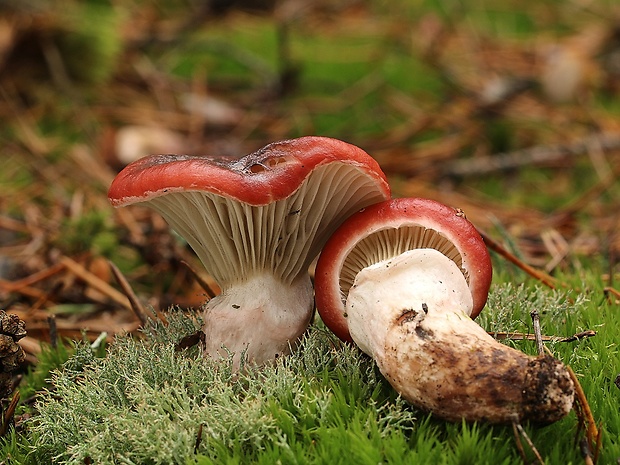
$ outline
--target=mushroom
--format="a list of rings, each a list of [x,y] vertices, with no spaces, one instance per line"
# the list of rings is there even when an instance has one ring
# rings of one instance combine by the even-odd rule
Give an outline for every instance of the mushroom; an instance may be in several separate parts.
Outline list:
[[[179,235],[187,241],[221,289],[222,293],[204,304],[205,352],[215,357],[226,357],[233,352],[236,368],[242,359],[259,364],[288,353],[310,322],[314,308],[314,295],[308,269],[330,235],[345,218],[360,208],[389,198],[390,191],[386,178],[376,161],[360,148],[338,140],[324,137],[304,137],[273,143],[238,160],[181,155],[155,155],[141,159],[125,167],[114,180],[109,190],[109,199],[115,207],[137,204],[149,206],[159,212]]]
[[[385,201],[365,208],[348,218],[327,242],[319,258],[315,273],[315,289],[317,309],[324,323],[342,340],[354,342],[364,352],[372,357],[386,379],[407,401],[444,419],[505,423],[528,420],[540,423],[554,422],[567,414],[572,407],[574,387],[567,368],[551,356],[532,357],[498,342],[473,321],[485,305],[492,276],[491,260],[482,238],[462,212],[428,199],[402,198]]]

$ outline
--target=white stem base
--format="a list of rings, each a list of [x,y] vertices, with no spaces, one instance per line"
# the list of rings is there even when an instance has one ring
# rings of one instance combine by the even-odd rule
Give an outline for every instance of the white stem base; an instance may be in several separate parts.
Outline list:
[[[206,354],[216,358],[228,358],[232,353],[235,370],[239,368],[242,358],[248,363],[262,364],[289,353],[308,326],[312,317],[314,304],[312,285],[309,276],[305,275],[298,279],[290,285],[284,284],[271,275],[261,275],[240,284],[234,285],[206,303],[204,307],[204,326]]]
[[[473,302],[466,280],[455,263],[434,249],[415,249],[361,270],[356,277],[347,297],[346,309],[351,337],[364,352],[376,359],[382,359],[385,345],[385,339],[387,332],[394,322],[408,312],[423,312],[423,304],[434,311],[452,315],[456,309],[468,320],[473,307]]]

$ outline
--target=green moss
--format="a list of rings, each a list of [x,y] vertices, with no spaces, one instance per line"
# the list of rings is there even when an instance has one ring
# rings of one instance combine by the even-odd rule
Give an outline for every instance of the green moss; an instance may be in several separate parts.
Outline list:
[[[51,371],[59,368],[68,360],[72,353],[72,349],[62,344],[54,348],[48,344],[41,344],[41,351],[37,356],[37,362],[26,374],[19,384],[19,390],[22,403],[30,399],[45,387],[49,387],[49,379]],[[29,409],[24,408],[24,412]],[[25,407],[25,403],[21,406]]]
[[[87,212],[75,219],[69,218],[65,218],[64,222],[61,226],[55,243],[68,254],[77,254],[85,252],[90,252],[96,255],[101,255],[109,257],[114,256],[118,246],[118,238],[116,234],[113,230],[110,222],[109,211],[99,211],[93,210]]]
[[[62,54],[67,71],[72,79],[88,84],[102,84],[115,70],[116,60],[122,48],[121,35],[117,33],[121,25],[120,8],[115,8],[107,2],[91,2],[80,2],[61,12],[63,30],[57,38],[57,44]]]

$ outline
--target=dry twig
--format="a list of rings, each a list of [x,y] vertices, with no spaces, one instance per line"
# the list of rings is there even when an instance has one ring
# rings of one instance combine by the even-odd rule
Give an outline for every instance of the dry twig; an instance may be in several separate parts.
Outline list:
[[[531,276],[537,279],[552,289],[556,289],[557,280],[548,274],[525,263],[484,232],[480,230],[479,231],[488,248],[499,254],[501,256],[521,269]]]
[[[209,285],[193,268],[189,263],[184,260],[181,260],[181,264],[185,266],[190,272],[194,278],[207,294],[211,298],[215,298],[216,294]]]
[[[56,348],[57,347],[58,339],[57,327],[56,323],[56,319],[55,315],[51,314],[53,315],[48,316],[49,332],[50,344],[52,348]]]
[[[484,174],[514,169],[519,167],[563,161],[567,158],[585,154],[596,144],[601,150],[606,151],[616,150],[620,148],[620,134],[611,133],[609,134],[598,134],[592,135],[573,143],[537,146],[521,150],[464,160],[457,160],[450,163],[444,170],[444,174],[449,176],[462,177]]]
[[[596,336],[596,331],[590,330],[586,330],[567,337],[541,335],[540,337],[543,342],[571,342],[586,338]],[[527,333],[515,332],[506,332],[490,331],[489,334],[497,340],[512,340],[517,341],[519,340],[536,341],[536,335]]]
[[[601,433],[597,426],[583,389],[574,372],[568,365],[567,367],[570,375],[575,387],[575,401],[573,407],[578,418],[580,429],[585,429],[585,440],[581,446],[582,451],[590,451],[583,458],[587,461],[589,459],[596,463],[600,452],[601,444]]]
[[[513,419],[512,425],[514,434],[518,449],[522,457],[525,464],[529,463],[526,457],[524,449],[521,443],[521,438],[523,438],[528,445],[530,449],[536,457],[536,462],[540,465],[544,465],[544,461],[542,457],[524,429],[517,419]]]
[[[542,333],[540,323],[540,319],[539,314],[537,310],[533,310],[531,313],[532,323],[533,321],[534,334],[537,347],[537,351],[539,356],[543,355],[545,351],[543,343]]]
[[[618,299],[620,299],[620,291],[612,287],[610,287],[608,286],[603,289],[605,295],[608,299],[610,296],[614,296]]]
[[[93,288],[109,297],[110,299],[128,309],[132,308],[129,299],[123,294],[111,286],[100,278],[89,271],[80,264],[66,256],[62,256],[60,262],[77,277],[85,282]]]
[[[148,322],[148,316],[145,310],[131,286],[123,274],[113,262],[107,261],[116,280],[129,300],[131,308],[136,317],[137,317],[143,326]]]
[[[8,281],[0,280],[0,287],[7,292],[18,292],[23,289],[44,280],[61,272],[66,266],[62,263],[56,263],[48,268],[32,274],[19,280],[13,281]]]
[[[20,397],[19,391],[16,391],[13,396],[12,399],[7,408],[2,414],[0,428],[0,437],[3,437],[8,431],[9,426],[12,424],[16,407],[17,407]]]

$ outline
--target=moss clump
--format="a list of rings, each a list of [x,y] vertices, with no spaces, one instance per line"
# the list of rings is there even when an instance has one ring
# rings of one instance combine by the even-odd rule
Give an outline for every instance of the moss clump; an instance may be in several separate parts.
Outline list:
[[[341,429],[346,425],[355,425],[362,431],[369,426],[378,437],[389,435],[391,430],[404,431],[414,425],[414,413],[398,400],[382,383],[371,362],[354,349],[335,346],[331,336],[321,329],[313,329],[294,355],[260,371],[249,368],[242,374],[232,374],[230,359],[218,362],[203,358],[198,348],[178,351],[175,342],[199,328],[198,320],[177,313],[170,316],[168,327],[155,322],[145,329],[145,338],[123,337],[116,340],[106,358],[86,357],[79,349],[80,360],[69,359],[64,369],[53,374],[53,388],[41,397],[37,404],[38,413],[31,424],[31,432],[37,438],[34,450],[41,463],[185,463],[191,460],[219,460],[231,453],[240,457],[254,457],[268,450],[279,451],[284,443],[291,446],[329,440],[327,431]]]
[[[447,423],[432,419],[402,402],[379,374],[372,361],[352,346],[341,344],[319,324],[313,326],[294,354],[260,370],[249,367],[241,374],[232,374],[230,360],[214,361],[203,357],[199,347],[177,350],[177,342],[199,329],[202,323],[196,315],[173,312],[167,316],[169,325],[151,321],[140,337],[118,337],[102,358],[86,344],[76,347],[63,368],[53,373],[49,389],[39,397],[35,413],[20,438],[11,432],[2,445],[20,464],[59,463],[137,464],[338,463],[374,464],[378,463],[505,464],[521,462],[511,427]],[[619,361],[615,330],[615,309],[586,298],[567,299],[569,294],[536,286],[495,285],[482,324],[489,330],[528,331],[530,310],[539,310],[545,334],[565,336],[588,327],[598,330],[597,336],[577,343],[551,343],[553,352],[577,372],[596,418],[602,420],[603,444],[600,463],[612,463],[620,456],[618,411],[615,378]],[[574,414],[545,428],[523,425],[548,464],[580,463],[581,458],[574,442],[578,421]],[[510,341],[521,350],[533,353],[535,345],[530,341]]]

